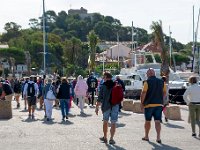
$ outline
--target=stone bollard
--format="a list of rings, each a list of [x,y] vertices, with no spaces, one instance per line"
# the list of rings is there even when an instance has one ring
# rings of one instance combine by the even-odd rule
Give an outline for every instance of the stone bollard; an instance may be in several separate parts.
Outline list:
[[[175,120],[181,120],[181,116],[180,107],[178,106],[167,106],[166,109],[166,116],[168,119]]]
[[[122,109],[126,111],[132,111],[133,109],[133,100],[124,100],[122,106],[123,104],[123,108]]]
[[[139,101],[134,101],[133,104],[133,110],[131,110],[135,113],[144,113],[144,110],[141,109],[141,102]]]
[[[11,100],[0,100],[0,119],[8,119],[12,118],[12,107]]]

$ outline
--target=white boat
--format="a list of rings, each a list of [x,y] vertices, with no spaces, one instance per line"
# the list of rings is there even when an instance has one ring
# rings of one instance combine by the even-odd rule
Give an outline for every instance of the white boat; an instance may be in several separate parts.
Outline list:
[[[126,92],[125,97],[130,98],[139,98],[143,86],[143,82],[148,79],[147,78],[146,73],[149,68],[153,68],[155,70],[157,78],[161,78],[160,73],[161,64],[157,63],[156,62],[154,57],[152,53],[148,52],[139,52],[137,53],[133,53],[133,67],[129,68],[122,68],[119,75],[122,80],[124,81],[126,89],[125,94]],[[177,73],[176,73],[171,69],[170,68],[169,81],[169,97],[170,99],[175,101],[178,98],[181,103],[183,101],[182,96],[186,89],[188,85],[187,81],[183,81]]]

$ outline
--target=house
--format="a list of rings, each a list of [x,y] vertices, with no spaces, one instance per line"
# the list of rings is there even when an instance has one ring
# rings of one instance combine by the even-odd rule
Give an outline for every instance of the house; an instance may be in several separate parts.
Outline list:
[[[23,64],[18,64],[16,67],[16,72],[19,73],[27,72],[28,70],[28,69],[27,65]]]
[[[119,45],[115,45],[106,50],[106,57],[107,57],[114,60],[118,60],[118,56],[120,58],[130,58],[130,54],[131,50],[130,48],[125,46],[121,44],[117,44]]]

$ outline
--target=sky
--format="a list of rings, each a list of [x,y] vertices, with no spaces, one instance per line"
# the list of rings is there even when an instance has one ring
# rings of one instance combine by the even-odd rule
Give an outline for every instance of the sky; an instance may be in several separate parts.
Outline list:
[[[70,8],[73,9],[79,9],[83,7],[87,9],[88,13],[92,13],[96,12],[100,14],[106,16],[111,16],[115,18],[120,20],[123,26],[131,26],[132,20],[134,26],[142,28],[148,31],[148,33],[151,33],[150,26],[152,23],[152,21],[162,21],[163,29],[165,34],[169,35],[169,25],[172,33],[172,38],[174,38],[178,41],[185,44],[193,40],[193,28],[192,20],[193,16],[192,10],[193,4],[195,8],[195,27],[197,23],[198,14],[200,6],[200,0],[45,0],[45,4],[46,10],[53,10],[57,13],[63,10],[67,12]],[[8,22],[14,22],[22,26],[23,29],[28,28],[29,19],[34,18],[38,19],[42,14],[42,0],[0,0],[0,32],[4,32],[4,25]],[[200,41],[200,33],[197,39]]]

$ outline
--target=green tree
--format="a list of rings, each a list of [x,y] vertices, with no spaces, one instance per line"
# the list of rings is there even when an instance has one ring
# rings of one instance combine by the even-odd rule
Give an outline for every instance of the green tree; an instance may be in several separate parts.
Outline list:
[[[95,32],[94,31],[93,29],[92,31],[90,31],[88,35],[88,39],[90,50],[90,58],[91,60],[89,66],[91,67],[88,67],[92,70],[90,71],[94,71],[95,67],[95,59],[96,51],[96,47],[98,43],[99,39]]]
[[[2,34],[1,38],[1,42],[8,42],[10,39],[19,37],[21,34],[20,32],[21,26],[17,24],[14,22],[9,22],[5,24],[4,28],[6,31],[6,33]]]
[[[165,75],[168,79],[169,73],[170,72],[169,69],[168,54],[168,50],[165,45],[164,42],[163,32],[162,27],[162,22],[160,21],[158,22],[152,22],[151,29],[153,30],[154,40],[155,43],[157,47],[161,48],[162,52],[161,50],[161,61],[162,59],[161,67],[161,76]]]

